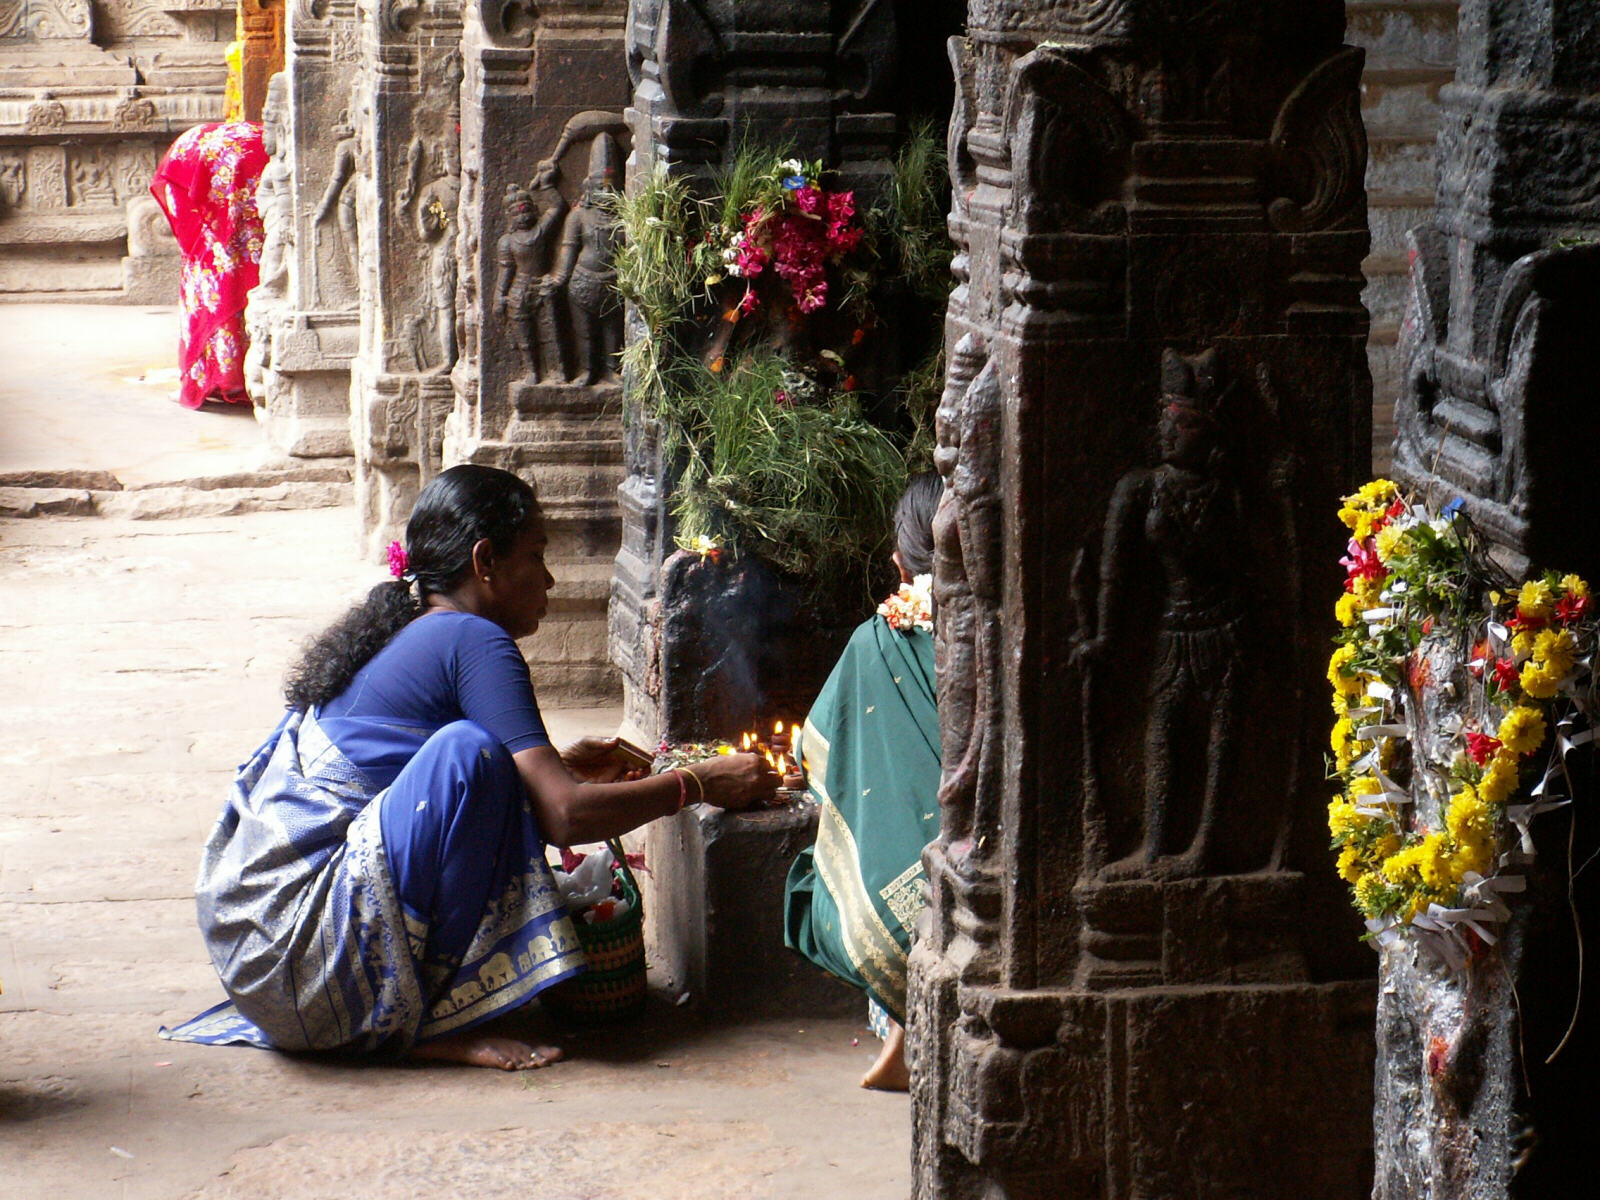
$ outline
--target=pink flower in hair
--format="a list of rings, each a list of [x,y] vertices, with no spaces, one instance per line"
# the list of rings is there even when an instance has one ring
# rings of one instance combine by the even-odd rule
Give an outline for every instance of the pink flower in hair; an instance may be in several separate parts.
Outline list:
[[[409,568],[409,560],[406,550],[400,541],[396,540],[391,542],[387,548],[387,559],[390,572],[394,578],[400,579],[405,576]]]

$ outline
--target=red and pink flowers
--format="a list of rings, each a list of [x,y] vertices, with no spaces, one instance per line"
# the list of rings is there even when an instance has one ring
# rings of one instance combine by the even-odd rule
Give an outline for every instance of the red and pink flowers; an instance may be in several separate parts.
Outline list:
[[[790,299],[802,315],[822,309],[828,301],[830,286],[828,267],[838,264],[860,246],[864,231],[857,221],[853,191],[827,191],[797,162],[792,159],[777,166],[782,184],[768,201],[757,205],[744,215],[742,230],[732,237],[722,255],[727,274],[748,281],[738,309],[745,316],[757,308],[762,300],[754,281],[769,268],[786,286]]]

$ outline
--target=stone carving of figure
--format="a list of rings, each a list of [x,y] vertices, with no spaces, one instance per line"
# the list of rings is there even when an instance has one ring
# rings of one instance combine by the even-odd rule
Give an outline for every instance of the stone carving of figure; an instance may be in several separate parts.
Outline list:
[[[983,797],[994,767],[995,744],[991,734],[998,694],[994,682],[999,586],[998,427],[999,381],[978,335],[968,333],[952,349],[947,381],[936,415],[935,465],[947,485],[934,520],[934,581],[942,755],[945,765],[939,795],[946,838],[952,843],[987,834]]]
[[[590,384],[613,377],[622,334],[621,305],[615,284],[616,274],[612,262],[617,233],[615,216],[606,208],[602,193],[615,187],[619,177],[620,153],[616,142],[608,133],[601,132],[592,140],[589,167],[580,201],[566,216],[553,277],[556,286],[565,291],[576,369],[568,379]]]
[[[1144,741],[1143,850],[1107,869],[1113,875],[1187,875],[1205,871],[1214,862],[1219,807],[1235,790],[1242,665],[1239,637],[1244,592],[1236,577],[1235,530],[1241,526],[1242,506],[1239,490],[1223,469],[1216,411],[1224,393],[1220,361],[1215,348],[1188,358],[1169,348],[1163,355],[1158,436],[1161,464],[1128,472],[1114,490],[1104,528],[1096,633],[1079,644],[1079,661],[1101,662],[1126,641],[1126,617],[1140,593],[1154,593],[1159,604]],[[1204,736],[1203,750],[1190,735],[1194,731]]]
[[[295,239],[291,168],[288,163],[290,146],[287,129],[286,76],[280,72],[270,78],[263,110],[263,145],[270,158],[258,182],[257,206],[265,227],[257,293],[279,299],[287,293],[288,265]]]
[[[555,186],[556,162],[547,159],[539,164],[533,182],[538,198],[544,201],[542,214],[533,194],[514,184],[508,190],[505,202],[508,230],[497,242],[498,275],[494,310],[511,325],[512,336],[523,357],[529,381],[571,374],[565,363],[544,363],[542,345],[560,350],[561,342],[555,314],[556,282],[545,270],[554,234],[568,208]]]
[[[20,158],[0,157],[0,207],[14,208],[18,206],[25,191],[26,182],[24,161]]]
[[[457,359],[455,312],[458,269],[454,234],[459,200],[459,159],[451,139],[446,142],[445,173],[425,186],[417,196],[416,227],[425,250],[432,327],[439,360],[432,370],[448,372]]]
[[[358,139],[347,115],[340,118],[333,130],[336,141],[333,166],[329,181],[314,218],[315,224],[320,225],[337,209],[337,220],[343,252],[353,279],[357,274],[358,254],[357,211]]]

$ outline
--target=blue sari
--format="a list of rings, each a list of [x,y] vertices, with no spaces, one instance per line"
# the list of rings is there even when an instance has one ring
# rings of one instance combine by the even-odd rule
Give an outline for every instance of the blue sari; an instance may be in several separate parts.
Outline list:
[[[204,853],[196,891],[201,929],[229,1000],[162,1036],[208,1044],[242,1043],[288,1050],[398,1050],[488,1021],[584,968],[586,962],[546,861],[545,850],[509,751],[499,739],[469,720],[436,727],[366,721],[367,746],[405,764],[381,790],[341,752],[325,727],[340,720],[292,711],[239,772]]]

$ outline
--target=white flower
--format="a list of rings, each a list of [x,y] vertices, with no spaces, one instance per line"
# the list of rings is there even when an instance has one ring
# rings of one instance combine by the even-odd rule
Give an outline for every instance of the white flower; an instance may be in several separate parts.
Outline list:
[[[793,159],[783,161],[780,165],[780,169],[784,172],[791,175],[803,174],[804,170],[803,164],[800,161]]]

